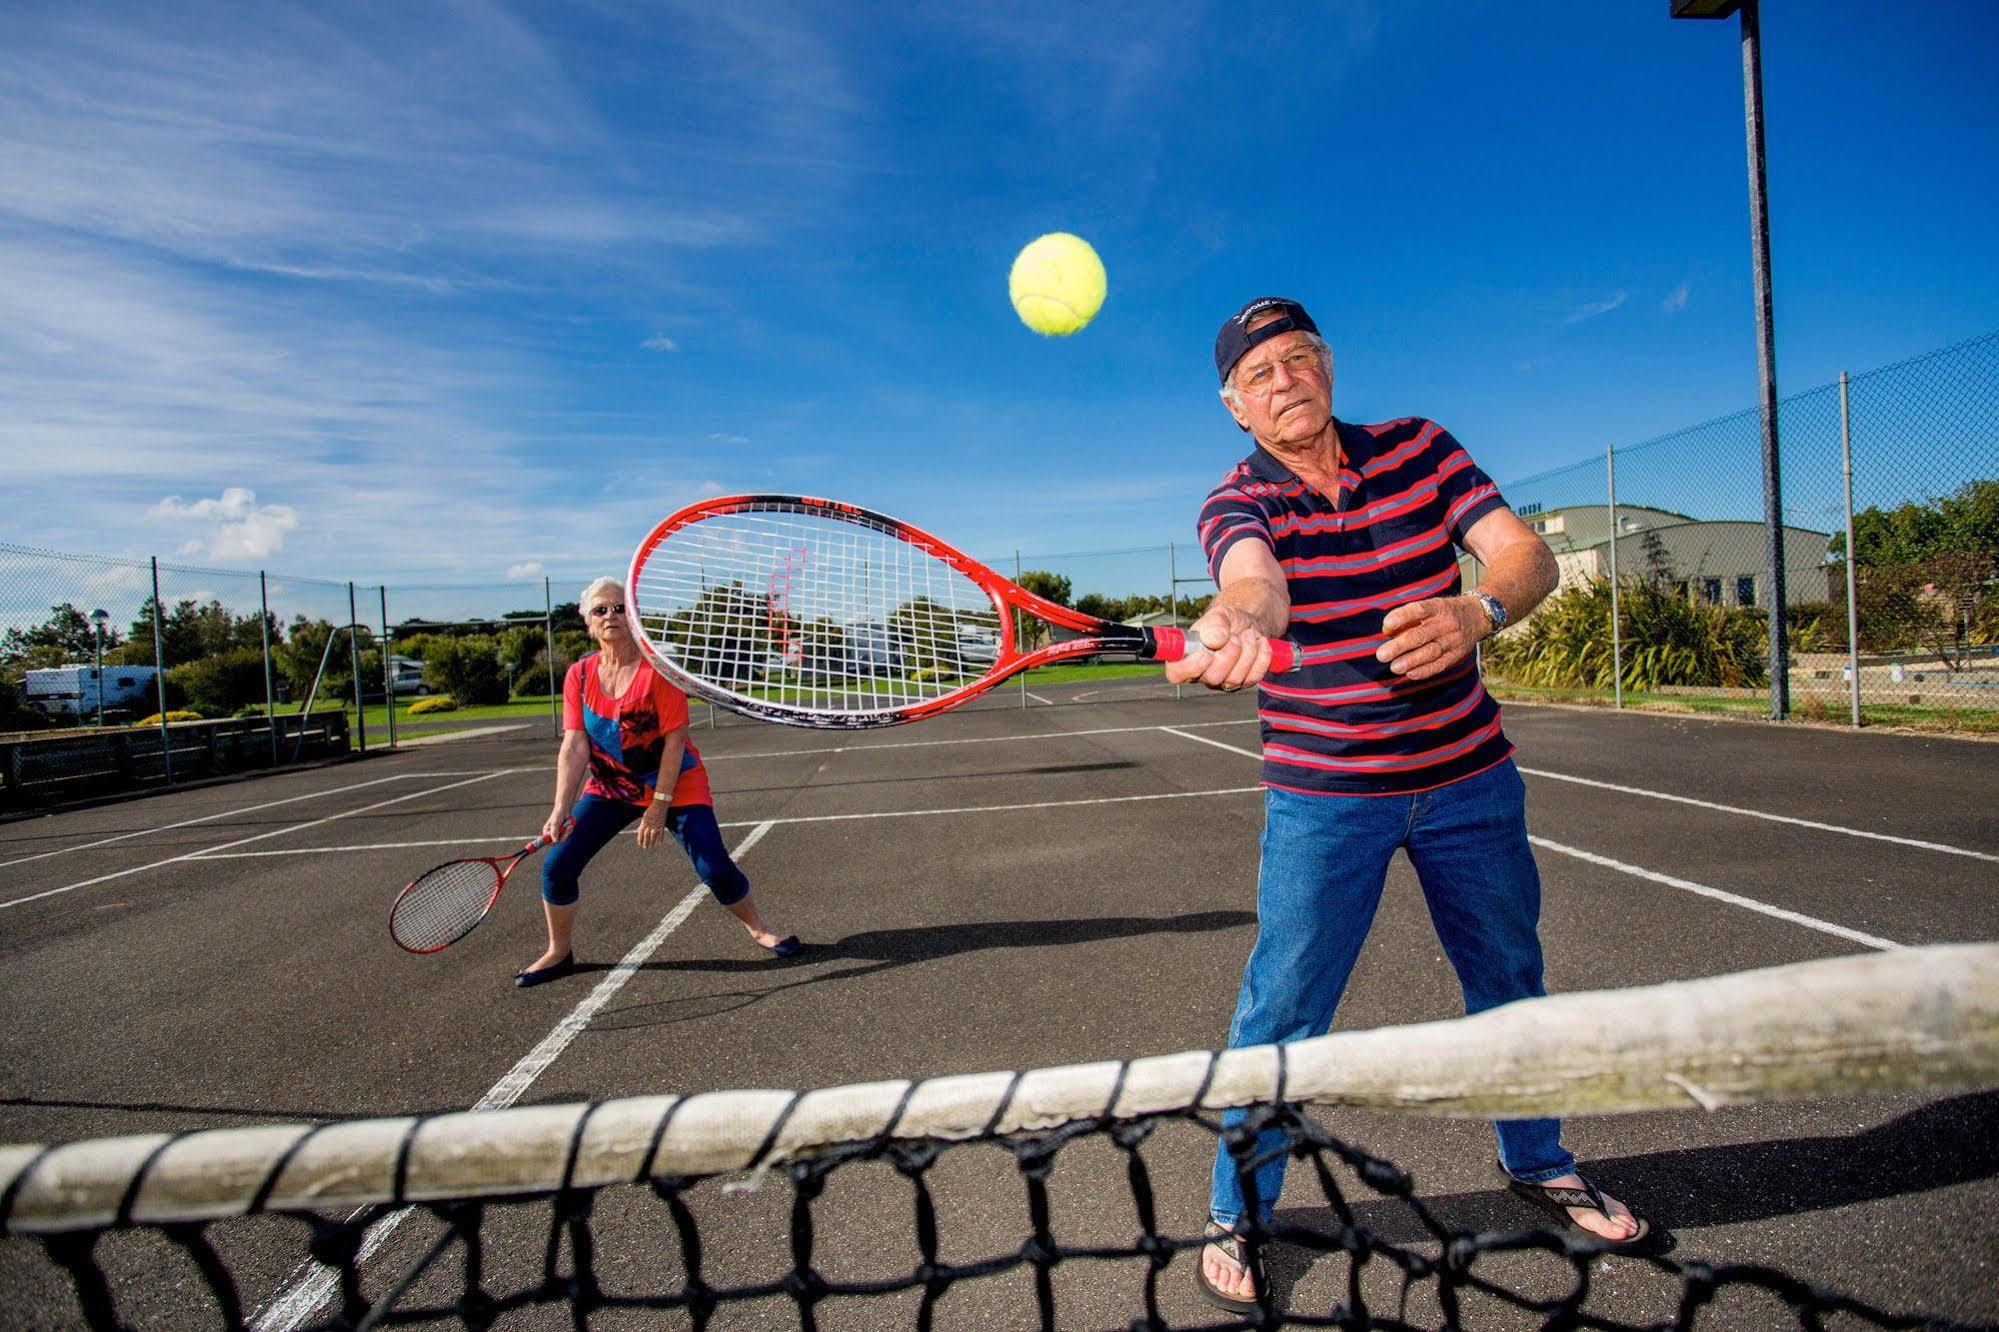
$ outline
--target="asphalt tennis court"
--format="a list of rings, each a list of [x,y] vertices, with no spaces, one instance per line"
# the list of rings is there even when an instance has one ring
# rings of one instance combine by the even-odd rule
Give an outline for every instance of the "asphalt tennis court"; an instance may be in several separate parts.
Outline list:
[[[671,920],[696,883],[677,847],[641,853],[627,836],[591,867],[577,938],[584,974],[527,992],[509,982],[541,945],[532,862],[479,931],[441,955],[413,958],[390,944],[384,918],[396,888],[438,860],[508,851],[535,834],[548,806],[555,746],[541,725],[332,766],[0,825],[0,1001],[6,1012],[0,1141],[18,1142],[740,1087],[798,1088],[1207,1049],[1222,1042],[1254,928],[1253,872],[1261,817],[1251,704],[1139,683],[1036,691],[1055,705],[1020,708],[1013,692],[923,725],[848,736],[728,722],[693,734],[713,773],[719,816],[770,921],[807,941],[798,958],[769,961],[705,895]],[[1552,992],[1655,983],[1883,948],[1999,938],[1999,746],[1949,740],[1509,706],[1545,883],[1543,930]],[[1999,1322],[1999,1092],[1930,1098],[1903,1096],[1573,1121],[1566,1137],[1596,1180],[1678,1234],[1677,1259],[1769,1263],[1885,1308]],[[1335,1133],[1410,1170],[1441,1217],[1467,1230],[1516,1228],[1534,1219],[1495,1185],[1489,1125],[1321,1111]],[[1355,1029],[1452,1016],[1461,1002],[1406,863],[1400,860],[1338,1022]],[[817,1213],[817,1265],[838,1280],[906,1274],[915,1261],[908,1187],[884,1165],[836,1171]],[[1030,1232],[1019,1171],[996,1146],[949,1151],[933,1173],[946,1255],[957,1262],[1017,1249]],[[696,1202],[709,1281],[746,1282],[787,1270],[790,1186],[775,1176],[751,1191],[704,1184]],[[636,1189],[600,1199],[595,1241],[605,1282],[671,1286],[680,1259],[658,1201]],[[1133,1210],[1117,1151],[1090,1141],[1065,1151],[1052,1180],[1058,1233],[1129,1240]],[[123,1235],[101,1248],[129,1318],[188,1326],[196,1277],[156,1236]],[[262,1217],[216,1232],[253,1309],[300,1290],[298,1223]],[[1055,1272],[1063,1327],[1122,1327],[1135,1315],[1144,1264],[1075,1262]],[[1144,1149],[1170,1230],[1199,1229],[1212,1138],[1170,1127]],[[73,1326],[67,1282],[26,1242],[0,1245],[0,1297],[14,1326]],[[952,1289],[939,1325],[999,1329],[1031,1324],[1031,1277],[1021,1270]],[[1346,1260],[1278,1249],[1272,1275],[1291,1308],[1323,1312],[1345,1296]],[[1657,1280],[1627,1259],[1597,1265],[1595,1308],[1630,1321],[1660,1316]],[[909,1326],[912,1295],[820,1305],[820,1327]],[[526,1214],[494,1220],[491,1262],[539,1265],[547,1227]],[[1196,1299],[1185,1257],[1166,1274],[1164,1311],[1176,1325],[1221,1319]],[[714,1327],[797,1327],[789,1300],[725,1306]],[[1766,1296],[1741,1296],[1701,1326],[1773,1327],[1785,1311]],[[572,1016],[637,946],[664,933],[585,1022]],[[1363,1204],[1361,1218],[1398,1243],[1422,1238],[1388,1203]],[[418,1250],[415,1222],[371,1263],[386,1275]],[[1312,1218],[1312,1182],[1292,1169],[1287,1220]],[[1520,1326],[1522,1317],[1493,1308],[1480,1325]],[[681,1314],[604,1324],[685,1326]],[[567,1326],[553,1310],[516,1325]]]

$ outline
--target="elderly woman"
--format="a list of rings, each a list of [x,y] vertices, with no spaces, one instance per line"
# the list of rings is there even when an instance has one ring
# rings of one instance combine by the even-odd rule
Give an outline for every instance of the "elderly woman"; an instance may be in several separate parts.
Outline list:
[[[515,976],[515,985],[530,988],[575,971],[571,941],[582,869],[617,834],[636,820],[638,847],[649,850],[670,830],[717,901],[742,923],[754,941],[778,958],[792,955],[800,946],[795,936],[781,936],[764,922],[751,898],[748,881],[726,851],[716,820],[706,770],[689,738],[687,696],[654,672],[642,655],[628,623],[622,584],[603,577],[586,586],[578,602],[589,634],[600,648],[571,666],[564,684],[564,735],[559,753],[553,808],[542,831],[559,843],[543,863],[542,890],[549,942],[541,956]]]

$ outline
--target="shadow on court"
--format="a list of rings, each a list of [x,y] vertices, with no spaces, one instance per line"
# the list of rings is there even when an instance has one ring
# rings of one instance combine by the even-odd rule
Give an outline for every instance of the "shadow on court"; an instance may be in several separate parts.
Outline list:
[[[1783,1219],[1938,1190],[1999,1177],[1999,1091],[1944,1098],[1861,1132],[1593,1159],[1583,1164],[1590,1179],[1608,1193],[1629,1202],[1657,1228],[1678,1232]],[[1441,1226],[1454,1233],[1498,1232],[1540,1225],[1541,1216],[1497,1186],[1490,1190],[1434,1196],[1418,1195]],[[1348,1196],[1357,1223],[1384,1241],[1403,1246],[1436,1245],[1411,1210],[1397,1201]],[[1284,1295],[1321,1259],[1306,1248],[1277,1244],[1269,1256],[1273,1289]],[[1279,1223],[1332,1236],[1332,1213],[1323,1205],[1279,1209]],[[1316,1196],[1316,1184],[1293,1169],[1291,1186]]]
[[[765,975],[842,961],[862,963],[754,989],[694,995],[606,1010],[592,1024],[597,1028],[615,1030],[667,1025],[741,1009],[773,995],[810,986],[865,977],[902,967],[974,952],[1090,944],[1157,934],[1189,934],[1230,930],[1255,924],[1254,913],[1239,911],[1210,911],[1163,917],[1122,917],[984,922],[859,932],[832,943],[809,943],[785,960],[697,959],[642,963],[639,970],[679,973],[709,972],[736,975]],[[611,970],[613,963],[579,964],[578,973]]]

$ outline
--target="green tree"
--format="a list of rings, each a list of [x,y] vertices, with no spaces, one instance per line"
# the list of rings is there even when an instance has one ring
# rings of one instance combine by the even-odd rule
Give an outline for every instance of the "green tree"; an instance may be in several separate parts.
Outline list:
[[[222,715],[232,714],[246,705],[262,705],[265,695],[264,659],[260,647],[239,647],[175,667],[169,673],[169,681],[202,711]]]
[[[1968,647],[1993,641],[1999,621],[1999,480],[1981,479],[1966,482],[1950,494],[1920,502],[1910,501],[1886,510],[1875,505],[1854,514],[1855,609],[1862,647],[1874,652],[1923,648],[1937,654],[1951,670],[1962,667]],[[1844,533],[1830,543],[1830,557],[1836,564],[1846,558]]]
[[[424,681],[433,691],[447,694],[462,707],[506,702],[507,684],[497,643],[490,636],[440,639],[425,662]]]
[[[91,662],[95,648],[95,632],[87,616],[73,604],[52,605],[50,616],[40,624],[26,629],[12,627],[0,639],[0,665],[11,665],[31,655],[35,656],[37,665],[56,665],[66,661]],[[117,660],[113,652],[121,643],[116,631],[107,627],[104,644],[108,660]]]
[[[1015,581],[1021,588],[1065,607],[1070,605],[1073,592],[1071,579],[1065,575],[1039,570],[1026,570]]]

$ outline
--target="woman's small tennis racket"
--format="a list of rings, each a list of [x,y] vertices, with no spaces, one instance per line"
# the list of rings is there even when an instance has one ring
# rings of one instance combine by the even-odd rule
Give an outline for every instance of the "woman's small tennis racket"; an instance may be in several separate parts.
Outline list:
[[[841,502],[793,495],[747,495],[709,499],[681,509],[657,525],[636,548],[627,581],[628,619],[648,660],[679,686],[728,709],[763,720],[802,727],[866,729],[925,719],[967,702],[1019,672],[1048,664],[1109,654],[1169,662],[1205,649],[1177,628],[1117,625],[1034,595],[933,536],[891,517]],[[1292,671],[1301,656],[1295,642],[1273,642],[1272,672]]]
[[[406,950],[420,955],[437,952],[468,935],[493,907],[510,873],[520,862],[553,842],[546,835],[536,838],[510,857],[472,858],[451,861],[430,870],[403,888],[392,907],[388,921],[393,941]]]

